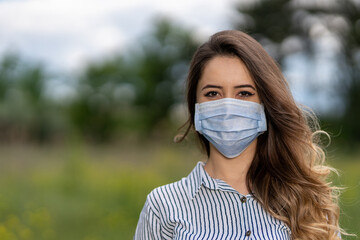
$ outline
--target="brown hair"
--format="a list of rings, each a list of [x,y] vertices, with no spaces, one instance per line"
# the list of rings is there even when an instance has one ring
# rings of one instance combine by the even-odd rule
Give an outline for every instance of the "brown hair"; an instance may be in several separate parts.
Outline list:
[[[247,175],[247,184],[250,190],[255,192],[255,196],[268,212],[288,225],[291,230],[293,239],[339,239],[338,234],[341,230],[339,226],[339,209],[335,192],[336,188],[332,187],[326,182],[326,178],[332,169],[324,165],[325,156],[323,151],[317,144],[319,131],[317,121],[314,115],[309,112],[300,109],[295,103],[287,83],[275,61],[271,58],[258,42],[248,35],[242,32],[233,30],[216,33],[205,43],[198,48],[192,59],[187,80],[187,100],[189,115],[186,132],[179,140],[180,142],[194,127],[194,118],[196,98],[196,89],[204,68],[209,61],[216,56],[227,56],[238,57],[247,67],[256,86],[260,99],[264,106],[267,119],[268,131],[258,137],[257,150]],[[209,143],[203,136],[198,133],[197,134],[208,156],[210,155]]]

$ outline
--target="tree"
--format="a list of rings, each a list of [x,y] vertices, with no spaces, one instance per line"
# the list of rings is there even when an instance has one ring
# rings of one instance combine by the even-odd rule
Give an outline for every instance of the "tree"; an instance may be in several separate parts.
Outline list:
[[[198,45],[197,41],[194,40],[193,35],[190,31],[180,27],[166,19],[160,19],[156,22],[155,27],[149,37],[145,39],[141,47],[141,53],[135,56],[134,63],[138,65],[135,73],[138,77],[134,84],[136,91],[135,107],[136,105],[141,113],[141,120],[143,125],[143,129],[148,132],[162,120],[167,117],[172,106],[176,101],[183,100],[178,96],[182,96],[183,89],[182,86],[186,77],[187,68],[193,53]]]
[[[180,27],[166,19],[159,19],[154,25],[153,29],[134,45],[129,47],[130,51],[117,53],[103,61],[89,64],[80,77],[78,84],[76,84],[77,96],[70,104],[68,108],[69,118],[75,127],[83,135],[97,141],[109,141],[119,130],[124,134],[130,131],[135,131],[145,134],[150,134],[158,123],[165,121],[172,106],[179,98],[180,92],[178,88],[185,78],[185,73],[192,54],[197,45],[190,31]]]
[[[124,60],[120,57],[115,57],[113,59],[98,63],[93,63],[87,66],[86,70],[80,77],[79,82],[75,86],[77,93],[76,97],[70,101],[67,108],[69,119],[73,126],[75,131],[79,132],[80,135],[92,141],[102,142],[110,140],[116,132],[116,127],[118,123],[118,119],[119,107],[122,107],[116,94],[118,88],[121,87],[121,83],[127,81],[128,72],[125,66]]]
[[[20,58],[17,54],[9,53],[4,56],[0,62],[0,119],[1,141],[27,141],[34,140],[38,142],[44,142],[51,139],[55,126],[51,109],[53,108],[51,100],[46,98],[45,89],[45,83],[48,76],[41,65],[31,64]]]
[[[336,70],[334,76],[331,92],[332,98],[340,95],[344,106],[343,112],[336,108],[331,109],[335,114],[328,113],[328,116],[321,116],[325,119],[333,119],[331,123],[341,122],[343,126],[343,134],[342,138],[347,140],[347,142],[360,142],[360,123],[358,120],[360,116],[360,76],[359,72],[360,68],[359,54],[360,30],[360,5],[358,1],[347,0],[339,1],[315,1],[309,0],[305,1],[291,0],[261,0],[246,3],[241,2],[237,5],[237,9],[241,17],[239,22],[235,23],[235,27],[244,30],[257,39],[274,58],[279,61],[282,66],[285,66],[286,58],[295,52],[301,52],[307,56],[309,62],[314,62],[324,38],[335,40],[340,49],[331,49],[334,54],[331,60],[335,62]],[[323,85],[317,83],[316,79],[310,74],[306,76],[309,87],[309,91],[317,92],[326,90]]]
[[[347,0],[340,9],[340,13],[347,19],[347,30],[343,36],[343,45],[342,60],[344,60],[342,67],[344,73],[342,82],[345,83],[345,88],[343,92],[343,96],[345,104],[345,112],[342,120],[344,123],[344,132],[348,137],[350,147],[360,143],[360,92],[360,60],[359,56],[360,48],[360,3],[357,1],[353,1]]]

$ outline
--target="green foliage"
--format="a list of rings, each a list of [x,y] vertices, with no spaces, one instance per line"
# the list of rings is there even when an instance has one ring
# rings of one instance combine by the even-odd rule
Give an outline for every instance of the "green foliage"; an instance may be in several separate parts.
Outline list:
[[[126,81],[127,71],[124,62],[121,58],[117,58],[111,61],[102,63],[99,65],[94,64],[89,66],[80,80],[76,88],[77,90],[77,94],[74,100],[69,103],[68,110],[68,115],[71,122],[76,129],[78,131],[84,136],[97,141],[105,141],[110,139],[116,128],[116,124],[118,123],[118,115],[121,111],[123,107],[121,103],[122,99],[121,96],[117,96],[117,92],[121,88],[121,84]]]
[[[309,36],[307,39],[303,39],[304,31],[299,25],[299,22],[294,22],[294,14],[297,9],[291,7],[291,0],[262,0],[252,3],[245,4],[240,2],[237,7],[239,14],[243,16],[240,21],[235,24],[235,27],[250,34],[264,46],[265,46],[272,56],[281,63],[287,53],[281,51],[281,46],[286,38],[296,35],[297,37],[302,36],[301,41],[304,43],[309,43]]]
[[[48,77],[45,73],[41,65],[30,64],[24,61],[18,56],[14,54],[6,54],[0,62],[0,129],[2,133],[0,139],[3,141],[13,141],[34,140],[39,142],[43,142],[49,139],[54,127],[52,123],[49,109],[52,107],[50,102],[45,95],[45,82]]]
[[[340,14],[344,16],[350,24],[347,32],[344,36],[343,56],[342,60],[344,61],[343,65],[344,77],[339,87],[340,89],[344,88],[343,94],[345,101],[345,112],[343,119],[344,132],[348,140],[347,144],[349,144],[353,147],[360,143],[360,106],[359,108],[360,100],[360,61],[359,57],[360,37],[360,3],[348,0],[342,6]]]
[[[147,194],[155,187],[167,183],[175,178],[179,179],[187,173],[194,163],[190,162],[178,161],[184,158],[174,147],[168,147],[165,152],[153,145],[149,146],[143,145],[142,152],[130,145],[113,146],[113,148],[85,147],[73,141],[66,149],[54,148],[33,149],[25,146],[22,153],[16,152],[10,146],[8,150],[2,149],[0,183],[0,239],[52,240],[61,239],[131,239],[134,233],[136,224]],[[10,159],[15,159],[11,163]]]
[[[156,26],[148,39],[145,39],[140,50],[140,54],[135,55],[133,64],[137,66],[135,73],[138,78],[134,83],[136,91],[135,105],[141,109],[140,119],[142,119],[143,128],[148,131],[162,119],[166,118],[172,105],[177,101],[184,99],[178,97],[183,95],[184,88],[181,86],[186,78],[187,67],[193,53],[198,45],[194,40],[190,32],[178,26],[171,24],[166,20],[162,19],[157,22]]]
[[[240,4],[239,5],[238,9],[241,14],[245,14],[246,20],[245,22],[239,23],[238,27],[243,28],[250,34],[252,34],[261,41],[265,38],[280,44],[287,37],[297,29],[292,29],[292,16],[295,10],[289,6],[291,1],[287,0],[273,0],[271,1],[262,1],[259,3],[250,4],[245,6]]]
[[[340,177],[333,177],[334,185],[338,186],[343,187],[340,199],[341,211],[341,226],[347,231],[352,234],[356,234],[359,240],[360,234],[360,193],[360,175],[358,174],[360,167],[360,156],[359,152],[348,155],[337,155],[336,159],[331,164],[340,171]],[[357,239],[354,237],[343,237],[343,239]]]
[[[134,233],[137,222],[147,194],[155,187],[175,181],[187,176],[198,161],[204,158],[192,147],[181,145],[174,145],[162,142],[142,143],[141,146],[130,143],[110,146],[85,146],[76,142],[72,142],[64,148],[56,147],[35,148],[27,146],[10,146],[1,148],[0,167],[0,239],[33,240],[53,240],[62,239],[75,240],[104,239],[108,240],[117,239],[131,239]],[[359,234],[360,213],[359,208],[360,187],[359,182],[359,155],[339,155],[331,163],[341,170],[340,178],[334,177],[334,183],[347,187],[341,198],[341,218],[342,226],[350,232]]]

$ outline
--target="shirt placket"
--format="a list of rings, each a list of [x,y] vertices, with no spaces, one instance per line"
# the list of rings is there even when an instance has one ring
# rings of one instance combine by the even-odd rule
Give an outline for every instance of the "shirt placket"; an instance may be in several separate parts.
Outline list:
[[[253,233],[252,218],[249,203],[250,205],[249,197],[243,195],[239,195],[244,217],[245,235],[245,239],[254,239],[253,237]]]
[[[246,240],[250,239],[254,239],[252,219],[250,208],[249,204],[250,204],[249,198],[251,197],[250,195],[246,196],[242,195],[237,191],[230,186],[225,182],[219,179],[215,179],[211,178],[203,169],[202,176],[202,184],[206,187],[210,189],[227,192],[230,194],[234,194],[239,200],[240,207],[242,211],[242,213],[238,213],[244,215],[239,219],[241,219],[241,223],[244,227],[242,228],[245,234],[241,234]]]
[[[250,196],[246,196],[242,195],[230,186],[221,180],[217,180],[217,184],[218,190],[228,192],[231,194],[235,194],[238,199],[239,197],[239,202],[241,206],[242,212],[243,217],[240,218],[244,221],[242,223],[244,226],[244,235],[246,240],[249,239],[254,239],[253,237],[253,233],[252,218],[249,204],[251,204],[249,200]]]

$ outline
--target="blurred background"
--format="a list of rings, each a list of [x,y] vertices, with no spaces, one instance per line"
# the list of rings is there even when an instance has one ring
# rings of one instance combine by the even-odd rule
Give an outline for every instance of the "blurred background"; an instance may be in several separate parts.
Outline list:
[[[340,170],[340,175],[331,177],[334,184],[344,187],[341,197],[341,225],[351,233],[360,233],[360,12],[360,0],[205,0],[189,1],[135,0],[131,1],[99,0],[0,0],[0,240],[80,239],[87,240],[110,239],[132,239],[139,215],[148,193],[155,187],[178,180],[188,174],[198,161],[205,159],[191,135],[183,143],[175,144],[172,139],[179,133],[178,129],[187,119],[184,99],[185,81],[190,59],[196,48],[215,32],[227,29],[238,29],[247,32],[259,41],[273,58],[278,61],[298,103],[311,107],[319,117],[322,128],[331,135],[331,142],[326,149],[329,164]]]

